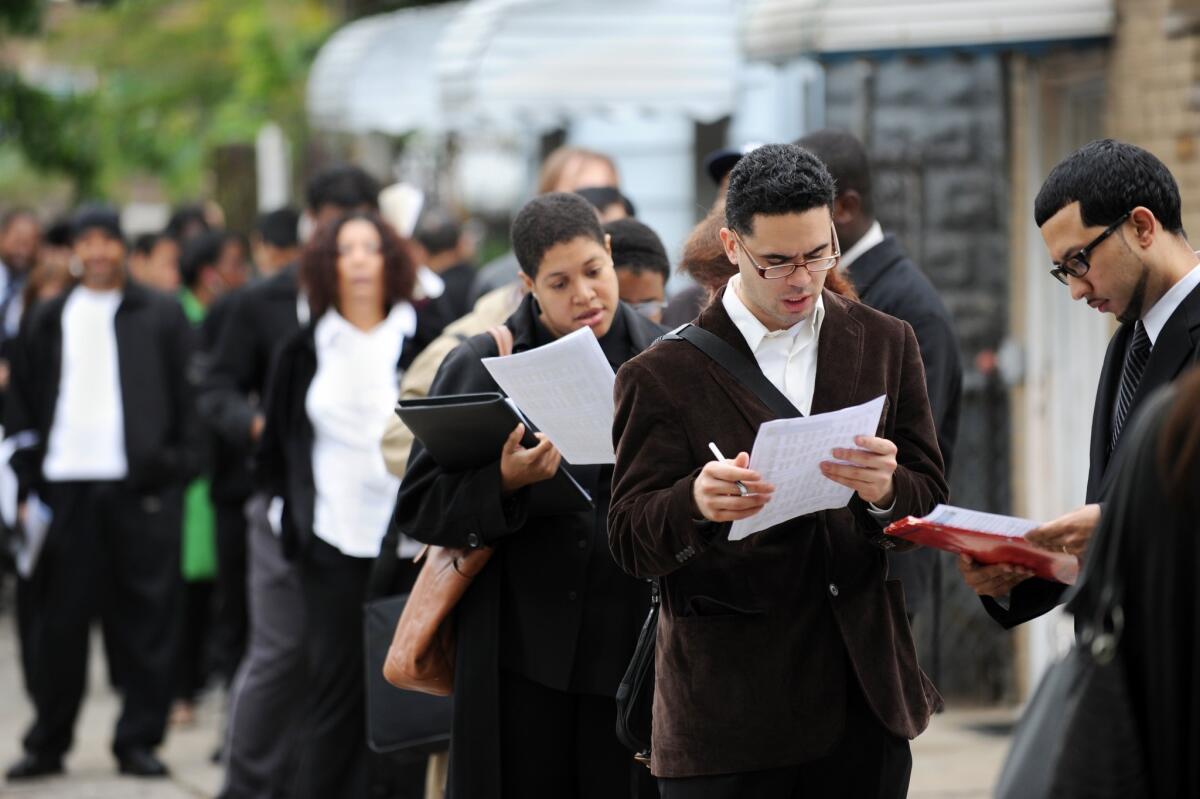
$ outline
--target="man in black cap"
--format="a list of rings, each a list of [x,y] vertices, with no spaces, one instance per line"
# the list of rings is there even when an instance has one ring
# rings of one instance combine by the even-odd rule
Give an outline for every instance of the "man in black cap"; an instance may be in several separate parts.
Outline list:
[[[724,147],[711,152],[704,158],[704,168],[718,188],[716,203],[723,203],[728,186],[729,175],[734,167],[743,156],[762,145],[758,143],[748,143],[739,147]]]
[[[107,651],[118,666],[124,705],[112,746],[122,773],[148,777],[166,776],[168,770],[153,753],[163,740],[170,700],[175,621],[180,582],[180,530],[182,487],[196,472],[197,428],[188,376],[193,333],[177,301],[126,279],[126,247],[116,212],[104,207],[84,208],[73,220],[73,253],[83,268],[79,286],[38,306],[22,330],[15,353],[5,423],[7,434],[30,443],[11,458],[18,477],[21,521],[50,514],[45,541],[22,601],[30,604],[28,683],[37,715],[24,740],[25,755],[8,770],[9,781],[61,773],[86,685],[89,631],[93,616],[101,618]]]

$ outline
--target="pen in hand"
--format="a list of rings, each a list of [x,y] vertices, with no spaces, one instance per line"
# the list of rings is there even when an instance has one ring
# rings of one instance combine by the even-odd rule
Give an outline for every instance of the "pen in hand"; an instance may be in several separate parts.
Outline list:
[[[715,443],[716,442],[709,442],[708,446],[714,457],[718,460],[724,461],[729,460],[724,457]],[[746,496],[750,493],[745,485],[740,481],[736,481],[735,484],[739,492],[739,496]]]

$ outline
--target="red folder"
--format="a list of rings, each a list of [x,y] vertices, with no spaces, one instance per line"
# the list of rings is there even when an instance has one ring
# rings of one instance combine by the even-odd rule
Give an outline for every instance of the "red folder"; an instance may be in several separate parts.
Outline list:
[[[1079,564],[1076,557],[1065,553],[1048,551],[1037,546],[1022,537],[1014,537],[934,523],[915,517],[909,516],[888,526],[884,533],[931,548],[968,555],[978,562],[989,564],[1010,563],[1031,569],[1036,575],[1045,579],[1070,585],[1078,578]]]

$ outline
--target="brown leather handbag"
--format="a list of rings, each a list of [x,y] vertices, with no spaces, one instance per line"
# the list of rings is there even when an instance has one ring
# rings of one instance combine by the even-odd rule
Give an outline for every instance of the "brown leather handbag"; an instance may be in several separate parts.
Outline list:
[[[384,666],[384,678],[398,688],[441,696],[450,695],[453,689],[456,642],[452,613],[471,583],[491,557],[493,550],[489,548],[472,549],[426,546],[413,560],[425,560],[398,621]],[[488,330],[489,334],[495,339],[499,356],[512,354],[513,342],[511,331],[501,324]]]

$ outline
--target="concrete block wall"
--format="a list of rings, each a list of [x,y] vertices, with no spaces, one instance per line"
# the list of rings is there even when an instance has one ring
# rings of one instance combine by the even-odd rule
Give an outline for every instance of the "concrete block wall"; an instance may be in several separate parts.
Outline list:
[[[984,376],[973,367],[978,354],[995,349],[1006,336],[1008,317],[1010,183],[1006,87],[1003,57],[994,53],[948,54],[834,61],[826,65],[826,119],[828,126],[851,130],[865,142],[872,161],[876,212],[886,232],[894,232],[940,293],[953,318],[960,342],[967,381],[951,483],[952,502],[983,510],[1011,512],[1010,425],[1006,390],[995,377]],[[1011,638],[989,619],[947,556],[943,564],[940,670],[934,677],[946,696],[986,702],[1013,694]],[[921,662],[928,672],[935,669],[931,620],[918,618],[915,625]]]

